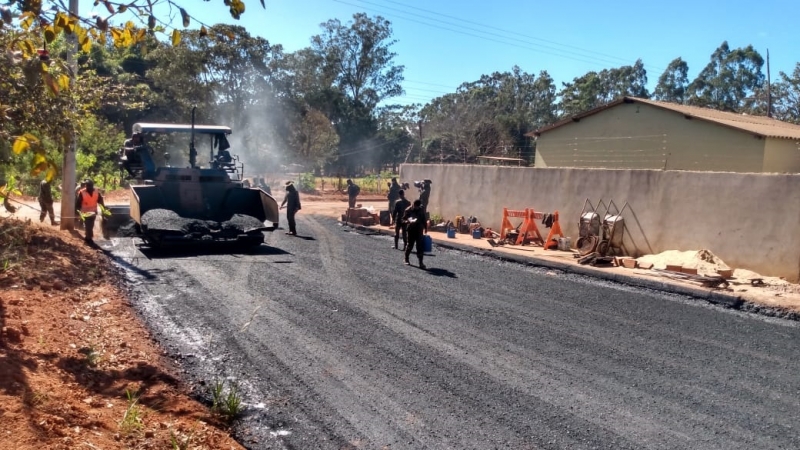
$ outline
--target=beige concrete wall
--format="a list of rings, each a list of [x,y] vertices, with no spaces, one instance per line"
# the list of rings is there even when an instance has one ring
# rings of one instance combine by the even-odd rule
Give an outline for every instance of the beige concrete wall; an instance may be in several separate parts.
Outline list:
[[[765,139],[734,129],[695,118],[687,119],[680,113],[641,103],[624,103],[544,133],[537,140],[535,163],[536,167],[580,167],[681,170],[744,172],[761,172],[763,167]]]
[[[766,275],[781,276],[796,282],[800,276],[800,175],[637,170],[582,169],[568,168],[556,169],[501,167],[466,165],[427,165],[405,164],[400,169],[401,180],[408,182],[430,178],[433,182],[429,211],[451,219],[458,215],[476,215],[485,226],[499,229],[503,207],[514,209],[532,208],[545,212],[559,211],[564,232],[576,242],[578,234],[577,222],[585,199],[613,201],[621,208],[627,202],[630,208],[623,214],[627,225],[625,245],[636,256],[668,250],[686,250],[709,249],[734,267],[747,268]],[[413,200],[418,193],[412,187],[409,198]]]
[[[767,138],[766,141],[763,172],[768,173],[800,173],[800,142],[792,140],[783,139]]]

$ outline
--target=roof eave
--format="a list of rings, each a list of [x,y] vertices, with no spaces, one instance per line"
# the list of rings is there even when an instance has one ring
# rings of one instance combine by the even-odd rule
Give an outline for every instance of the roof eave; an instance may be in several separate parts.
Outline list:
[[[631,103],[636,101],[636,98],[624,96],[609,103],[561,120],[550,125],[526,134],[526,136],[533,137],[538,137],[543,133],[551,130],[574,122],[578,122],[582,119],[623,103]]]

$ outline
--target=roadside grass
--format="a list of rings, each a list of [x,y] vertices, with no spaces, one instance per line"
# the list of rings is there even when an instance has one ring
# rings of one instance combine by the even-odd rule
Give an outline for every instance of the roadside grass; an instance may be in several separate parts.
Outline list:
[[[188,450],[192,442],[194,435],[194,431],[185,436],[180,436],[170,429],[170,443],[172,450]]]
[[[26,222],[15,219],[0,219],[0,272],[5,272],[13,268],[23,262],[28,257],[27,246],[30,235]]]
[[[238,385],[233,381],[228,382],[227,392],[225,388],[226,382],[223,380],[215,380],[211,387],[212,407],[212,412],[217,414],[224,418],[227,422],[230,422],[240,415],[244,408],[244,406]]]
[[[354,183],[360,187],[360,194],[380,195],[388,193],[388,183],[390,183],[392,177],[398,177],[399,182],[399,174],[393,174],[390,172],[385,172],[378,175],[369,175],[365,177],[355,178],[350,178]],[[315,189],[327,191],[340,191],[345,192],[347,188],[346,181],[348,177],[315,177],[314,183]]]
[[[31,408],[37,408],[46,404],[49,402],[49,398],[48,394],[44,392],[36,391],[29,389],[25,389],[23,396],[23,403],[27,406]]]
[[[346,192],[347,186],[346,181],[349,177],[341,176],[317,176],[307,172],[308,173],[288,174],[281,176],[274,175],[270,177],[265,177],[265,181],[274,189],[282,189],[285,181],[291,180],[300,191],[306,193],[317,193],[322,191],[329,192]],[[360,188],[361,195],[367,194],[372,195],[385,195],[388,191],[388,183],[390,183],[392,177],[398,177],[399,182],[399,175],[387,171],[377,175],[370,175],[362,177],[350,177]]]
[[[143,412],[139,403],[139,394],[138,390],[126,389],[127,407],[119,426],[120,430],[125,434],[129,434],[139,430],[143,427]]]

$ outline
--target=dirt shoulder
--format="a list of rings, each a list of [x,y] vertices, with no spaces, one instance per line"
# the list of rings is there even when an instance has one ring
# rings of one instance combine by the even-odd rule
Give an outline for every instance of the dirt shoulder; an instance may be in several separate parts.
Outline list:
[[[181,383],[162,350],[151,338],[128,301],[125,290],[118,283],[119,275],[103,252],[83,244],[81,237],[33,221],[2,217],[0,223],[0,404],[0,447],[18,449],[58,449],[91,448],[114,449],[151,448],[243,449],[229,434],[222,420],[210,412],[209,408],[191,398],[189,389]]]

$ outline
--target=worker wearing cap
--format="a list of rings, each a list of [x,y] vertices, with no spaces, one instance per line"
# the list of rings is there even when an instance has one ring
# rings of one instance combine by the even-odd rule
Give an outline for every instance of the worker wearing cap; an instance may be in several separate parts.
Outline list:
[[[349,208],[355,208],[356,204],[357,198],[360,192],[360,187],[354,183],[351,179],[347,179],[346,183],[347,183],[348,204]]]
[[[84,222],[85,232],[84,240],[88,243],[93,242],[93,231],[98,209],[98,204],[104,206],[104,202],[102,196],[98,190],[94,188],[93,182],[90,178],[85,181],[85,187],[78,192],[76,200],[76,205],[80,208],[81,216]]]
[[[286,182],[286,195],[279,209],[287,208],[287,220],[289,228],[289,232],[285,233],[288,235],[297,236],[296,228],[295,215],[301,208],[299,193],[296,189],[291,181]]]

